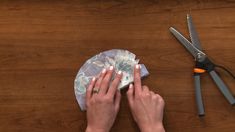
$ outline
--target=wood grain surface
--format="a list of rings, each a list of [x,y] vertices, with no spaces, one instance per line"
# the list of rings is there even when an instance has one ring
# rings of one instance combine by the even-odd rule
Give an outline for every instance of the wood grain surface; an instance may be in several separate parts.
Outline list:
[[[206,116],[200,119],[197,115],[193,84],[192,71],[194,60],[190,55],[169,32],[168,27],[174,26],[187,36],[186,14],[191,13],[203,47],[205,51],[216,63],[228,67],[235,73],[235,0],[199,0],[195,1],[191,0],[180,1],[176,0],[84,0],[77,1],[71,0],[0,0],[0,132],[81,132],[85,130],[86,124],[86,113],[80,111],[74,95],[74,79],[79,69],[86,60],[97,53],[114,48],[126,49],[136,54],[139,59],[146,65],[151,75],[143,81],[152,90],[162,95],[166,103],[164,118],[164,124],[167,132],[230,132],[235,131],[235,108],[230,105],[207,74],[203,75],[202,86],[203,98],[205,105]],[[131,116],[128,106],[125,91],[122,91],[123,97],[119,114],[111,132],[134,132],[139,131]],[[235,94],[235,82],[228,74],[220,70],[220,75]]]

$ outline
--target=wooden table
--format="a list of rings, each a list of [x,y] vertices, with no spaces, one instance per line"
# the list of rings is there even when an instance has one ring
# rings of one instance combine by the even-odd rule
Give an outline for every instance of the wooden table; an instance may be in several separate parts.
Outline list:
[[[0,4],[0,132],[81,132],[85,130],[86,124],[86,114],[80,111],[74,95],[74,80],[80,66],[90,57],[100,52],[115,48],[127,49],[136,54],[139,59],[149,68],[150,76],[144,80],[144,84],[148,85],[152,90],[162,95],[166,103],[164,119],[164,124],[167,131],[172,132],[181,132],[185,131],[194,132],[219,132],[223,131],[230,132],[235,131],[235,108],[230,105],[219,91],[208,75],[203,76],[202,85],[203,99],[205,104],[206,116],[201,119],[197,116],[197,111],[195,101],[192,73],[192,69],[194,65],[193,59],[190,55],[169,32],[168,27],[174,26],[188,36],[186,21],[186,14],[191,13],[205,51],[215,62],[227,66],[235,73],[235,2],[214,0],[202,1],[186,0],[188,1],[152,0],[145,1],[139,0],[131,0],[89,1],[83,0],[79,1],[63,0],[32,1],[28,0],[11,1],[3,0]],[[119,114],[111,132],[132,132],[139,131],[130,114],[124,90]],[[227,73],[220,71],[221,76],[235,94],[235,85],[234,80]]]

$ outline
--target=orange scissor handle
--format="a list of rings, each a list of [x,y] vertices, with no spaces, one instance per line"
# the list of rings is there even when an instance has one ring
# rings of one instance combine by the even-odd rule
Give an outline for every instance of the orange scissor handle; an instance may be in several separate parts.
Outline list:
[[[194,73],[205,73],[206,71],[206,70],[199,68],[194,68]]]

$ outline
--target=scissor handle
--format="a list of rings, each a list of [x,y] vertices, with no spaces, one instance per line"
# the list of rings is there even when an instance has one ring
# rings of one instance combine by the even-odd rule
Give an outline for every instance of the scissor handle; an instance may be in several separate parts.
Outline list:
[[[195,92],[196,100],[198,111],[198,116],[204,116],[205,114],[204,107],[202,99],[201,89],[200,80],[200,74],[195,73],[194,76]]]
[[[234,105],[235,103],[235,99],[231,93],[228,88],[218,75],[214,70],[213,70],[209,72],[210,75],[218,87],[219,89],[228,101],[230,104]]]

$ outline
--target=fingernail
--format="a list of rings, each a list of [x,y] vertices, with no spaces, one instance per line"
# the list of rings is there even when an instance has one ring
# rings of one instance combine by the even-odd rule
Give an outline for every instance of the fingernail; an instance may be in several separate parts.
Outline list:
[[[92,81],[95,81],[96,78],[94,77],[93,76]]]
[[[135,69],[139,69],[139,65],[138,64],[135,66],[137,68]]]
[[[110,66],[109,70],[113,70],[114,67],[112,66]]]
[[[118,74],[121,75],[122,73],[122,71],[118,71]]]
[[[129,88],[133,88],[133,84],[131,83],[129,86]]]
[[[106,69],[104,69],[103,68],[102,73],[105,73],[106,71]]]

